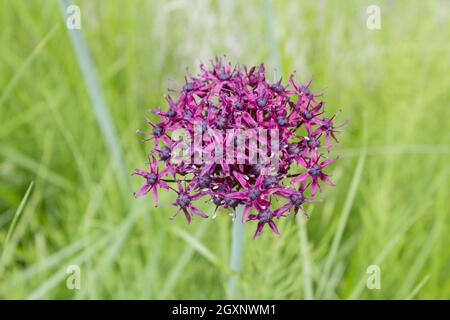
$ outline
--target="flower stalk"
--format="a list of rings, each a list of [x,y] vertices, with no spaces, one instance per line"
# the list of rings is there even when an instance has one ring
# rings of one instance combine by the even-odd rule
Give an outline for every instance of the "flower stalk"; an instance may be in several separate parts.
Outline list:
[[[231,270],[235,272],[236,274],[230,276],[228,286],[229,297],[232,299],[236,299],[238,294],[237,289],[237,283],[239,278],[239,274],[241,271],[242,261],[244,242],[244,224],[242,221],[244,207],[241,205],[236,207],[235,212],[235,216],[233,221],[232,234],[231,245],[230,266]]]

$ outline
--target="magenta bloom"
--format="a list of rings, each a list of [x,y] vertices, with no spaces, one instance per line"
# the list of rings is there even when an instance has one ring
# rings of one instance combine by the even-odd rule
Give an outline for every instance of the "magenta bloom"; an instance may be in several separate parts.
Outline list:
[[[177,199],[171,203],[178,209],[173,217],[183,212],[189,224],[195,215],[202,218],[209,217],[192,204],[201,198],[212,204],[214,209],[234,209],[239,206],[243,206],[242,222],[253,221],[257,222],[255,237],[259,236],[266,224],[275,234],[280,235],[274,221],[284,218],[292,208],[295,214],[300,210],[306,215],[303,204],[314,201],[317,189],[321,190],[322,184],[335,185],[329,180],[328,166],[338,158],[326,158],[333,147],[331,139],[335,141],[339,126],[334,125],[335,115],[327,116],[321,96],[311,90],[311,81],[301,85],[292,74],[286,84],[280,79],[274,82],[268,81],[263,63],[257,67],[233,66],[227,61],[216,58],[209,68],[201,64],[199,74],[195,76],[187,75],[184,83],[171,90],[166,99],[168,107],[164,110],[150,110],[156,120],[147,118],[148,130],[139,132],[147,136],[145,141],[150,141],[150,172],[136,169],[135,173],[145,178],[146,182],[134,195],[141,196],[152,190],[156,206],[158,201],[157,188],[171,190]],[[168,187],[168,183],[177,183],[177,188]]]
[[[335,185],[328,177],[330,176],[323,172],[323,169],[330,164],[337,160],[337,158],[330,158],[323,161],[319,163],[319,157],[315,156],[315,153],[313,153],[312,157],[306,160],[304,159],[300,160],[301,165],[306,168],[306,172],[299,175],[291,180],[291,184],[293,184],[307,180],[310,177],[312,181],[311,186],[311,195],[313,198],[318,187],[320,189],[319,179],[328,185],[335,186]]]
[[[270,206],[270,201],[267,199],[270,194],[274,193],[279,189],[267,187],[266,189],[264,185],[263,186],[264,176],[260,174],[256,180],[254,185],[249,185],[249,184],[240,173],[234,171],[234,175],[241,185],[244,191],[235,192],[228,195],[231,199],[238,199],[242,201],[245,205],[242,218],[242,222],[246,222],[248,214],[253,207],[258,208],[266,208]]]
[[[257,214],[253,214],[249,216],[249,220],[254,221],[252,220],[257,220],[258,222],[256,230],[254,235],[253,238],[255,238],[260,235],[261,231],[267,223],[269,226],[275,234],[279,236],[280,234],[278,229],[273,220],[274,218],[278,218],[282,216],[282,215],[279,210],[275,210],[275,212],[272,211],[268,208],[264,209],[260,209]]]
[[[299,189],[285,188],[276,193],[290,201],[278,209],[277,208],[278,212],[282,214],[291,210],[291,208],[294,208],[294,213],[296,216],[300,209],[305,216],[307,215],[303,207],[304,203],[313,201],[310,198],[306,197],[304,193],[306,188],[304,183],[301,183]]]

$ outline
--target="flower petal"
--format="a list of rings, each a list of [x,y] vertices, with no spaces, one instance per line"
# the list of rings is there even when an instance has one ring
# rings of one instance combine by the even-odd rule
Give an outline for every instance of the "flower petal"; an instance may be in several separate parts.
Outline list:
[[[196,207],[192,205],[190,205],[189,208],[193,213],[203,218],[208,218],[208,216]]]
[[[314,197],[317,189],[319,185],[317,181],[317,177],[316,179],[314,176],[313,181],[311,185],[311,196]]]
[[[308,165],[304,158],[301,155],[300,157],[296,157],[295,159],[297,163],[306,168],[308,167]]]

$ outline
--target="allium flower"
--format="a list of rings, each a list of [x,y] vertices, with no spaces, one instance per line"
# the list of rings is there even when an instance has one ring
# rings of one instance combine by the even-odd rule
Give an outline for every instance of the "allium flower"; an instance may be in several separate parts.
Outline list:
[[[325,174],[323,171],[324,168],[333,162],[337,160],[337,158],[330,158],[323,161],[319,163],[319,157],[316,156],[315,153],[312,153],[312,157],[306,160],[302,158],[301,165],[306,168],[306,172],[299,175],[291,180],[291,184],[295,184],[295,183],[307,180],[310,177],[312,181],[311,186],[311,196],[314,197],[317,188],[320,188],[319,180],[320,180],[327,184],[331,186],[336,186],[328,177],[329,175]]]
[[[267,223],[275,234],[280,235],[274,221],[287,216],[292,209],[296,215],[300,209],[306,216],[303,204],[314,201],[317,189],[321,189],[321,184],[334,185],[325,171],[338,158],[325,158],[332,148],[331,138],[335,140],[338,127],[334,123],[335,115],[327,117],[321,96],[311,91],[311,81],[302,86],[291,74],[287,83],[283,83],[281,78],[273,83],[267,79],[264,64],[250,68],[243,66],[232,66],[229,62],[216,58],[210,69],[201,64],[198,76],[187,76],[185,84],[181,84],[166,97],[168,106],[166,110],[150,110],[159,120],[147,119],[149,130],[140,132],[152,140],[150,171],[136,169],[135,173],[145,178],[146,182],[134,195],[141,196],[152,190],[157,205],[157,188],[169,189],[168,183],[177,183],[177,188],[169,187],[176,195],[176,199],[172,204],[177,208],[174,217],[183,212],[188,222],[195,216],[205,218],[209,217],[192,204],[195,200],[204,199],[214,203],[215,209],[243,207],[243,222],[257,221],[254,237],[258,237]],[[163,169],[159,172],[158,165]]]
[[[256,180],[254,185],[250,185],[241,174],[237,172],[232,172],[241,185],[244,191],[235,192],[228,195],[231,199],[238,199],[242,201],[245,205],[242,218],[242,222],[246,222],[248,214],[251,208],[267,208],[270,204],[266,197],[275,192],[279,189],[263,185],[263,181],[265,180],[263,175],[259,175]]]

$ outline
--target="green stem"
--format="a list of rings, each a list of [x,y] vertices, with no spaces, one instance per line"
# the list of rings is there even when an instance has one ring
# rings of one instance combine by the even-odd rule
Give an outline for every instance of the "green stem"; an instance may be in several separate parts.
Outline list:
[[[244,225],[242,222],[242,218],[244,207],[239,205],[235,210],[235,218],[233,223],[232,234],[231,250],[230,263],[230,268],[237,274],[230,276],[228,285],[229,297],[234,300],[237,296],[237,281],[241,270],[243,250],[244,234]]]

